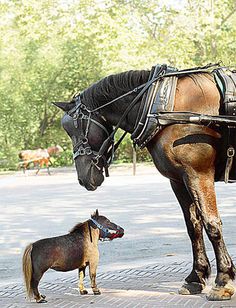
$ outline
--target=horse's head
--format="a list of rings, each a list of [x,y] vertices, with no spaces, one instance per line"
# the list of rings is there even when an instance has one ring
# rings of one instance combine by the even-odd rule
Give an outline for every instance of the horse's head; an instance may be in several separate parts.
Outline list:
[[[108,148],[111,143],[108,144],[108,147],[103,147],[106,151],[100,151],[105,142],[112,131],[112,126],[108,124],[104,118],[97,113],[92,113],[81,103],[80,98],[76,96],[71,102],[67,103],[62,102],[61,103],[53,103],[67,113],[62,117],[62,125],[72,141],[73,147],[73,155],[77,172],[79,183],[88,190],[94,190],[104,182],[104,174],[103,176],[104,169],[108,168]]]
[[[96,211],[92,216],[91,214],[91,219],[90,219],[95,227],[96,227],[100,230],[100,234],[99,238],[102,240],[112,240],[116,238],[120,238],[123,237],[124,233],[124,229],[121,227],[112,222],[107,218],[105,216],[99,215],[98,210],[96,210]]]

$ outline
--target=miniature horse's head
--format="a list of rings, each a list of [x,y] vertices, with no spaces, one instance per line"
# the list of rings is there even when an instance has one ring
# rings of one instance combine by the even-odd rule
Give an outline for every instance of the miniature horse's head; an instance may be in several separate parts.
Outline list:
[[[121,238],[124,234],[124,229],[121,227],[112,222],[107,218],[105,216],[99,215],[98,210],[96,210],[96,211],[92,216],[91,214],[91,219],[90,219],[92,222],[100,231],[99,239],[102,240],[112,240],[116,238]]]
[[[104,142],[112,132],[113,128],[106,121],[102,116],[97,113],[90,113],[86,107],[86,106],[81,103],[80,98],[78,103],[78,97],[76,97],[69,103],[53,103],[66,112],[62,119],[62,125],[72,141],[73,147],[73,156],[77,172],[79,184],[92,191],[102,184],[104,177],[103,173],[108,167],[108,148],[100,155],[100,150]]]

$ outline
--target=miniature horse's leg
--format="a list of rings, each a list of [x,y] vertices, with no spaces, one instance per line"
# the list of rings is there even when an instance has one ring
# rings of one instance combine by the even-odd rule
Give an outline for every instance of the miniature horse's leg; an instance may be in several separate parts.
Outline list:
[[[84,287],[83,278],[84,280],[85,275],[85,271],[86,267],[82,267],[80,268],[79,269],[79,286],[80,294],[83,295],[88,294],[88,292]]]
[[[97,288],[96,279],[96,273],[98,262],[94,262],[94,259],[91,265],[91,261],[89,264],[89,271],[91,282],[91,287],[93,291],[94,295],[100,295],[101,293],[99,289]]]
[[[202,233],[203,225],[201,219],[197,211],[196,204],[193,202],[191,197],[184,184],[179,182],[171,181],[171,185],[174,192],[181,206],[184,216],[189,236],[191,240],[192,245],[193,257],[193,267],[191,272],[185,280],[186,282],[179,291],[179,293],[184,295],[195,294],[201,293],[205,286],[205,280],[210,274],[210,264],[206,254],[204,242],[203,237],[203,231]]]
[[[232,261],[229,255],[224,242],[222,232],[222,225],[220,217],[217,209],[215,192],[214,185],[214,174],[207,173],[205,174],[196,174],[193,172],[191,172],[185,182],[186,186],[191,194],[202,218],[203,224],[209,239],[212,243],[216,258],[217,268],[217,275],[215,281],[215,287],[213,287],[208,296],[208,300],[226,300],[231,298],[234,293],[234,287],[230,284],[230,280],[233,280],[235,276],[235,269]]]
[[[34,297],[37,303],[45,303],[48,301],[44,298],[46,298],[46,296],[39,293],[38,287],[40,280],[42,277],[43,273],[40,271],[34,270],[31,281],[31,285],[34,295]]]

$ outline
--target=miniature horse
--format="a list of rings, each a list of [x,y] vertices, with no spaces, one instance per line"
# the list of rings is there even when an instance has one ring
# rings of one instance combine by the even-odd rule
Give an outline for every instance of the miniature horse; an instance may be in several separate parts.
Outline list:
[[[228,300],[234,293],[234,288],[229,282],[235,278],[235,268],[225,245],[222,233],[222,224],[217,207],[214,183],[216,171],[219,167],[219,158],[221,151],[220,145],[223,141],[220,131],[211,127],[194,124],[172,124],[164,127],[147,143],[147,147],[158,170],[165,176],[170,179],[171,186],[178,200],[183,212],[189,236],[192,244],[193,258],[193,265],[191,273],[186,277],[185,282],[179,291],[180,294],[194,294],[201,293],[211,272],[210,263],[207,256],[204,243],[203,232],[204,228],[215,252],[217,268],[217,275],[215,281],[215,285],[207,296],[208,300]],[[66,112],[62,119],[62,124],[71,139],[73,144],[75,164],[79,183],[89,190],[95,190],[104,180],[103,172],[105,168],[107,150],[103,154],[104,142],[108,138],[110,129],[114,126],[118,126],[126,132],[133,133],[136,125],[142,98],[137,99],[136,104],[133,103],[140,91],[133,91],[149,81],[150,71],[141,70],[143,71],[131,71],[109,76],[92,85],[74,98],[69,102],[59,102],[54,104]],[[192,112],[214,116],[219,114],[221,98],[213,76],[209,73],[195,73],[178,78],[176,92],[174,99],[174,111]],[[79,99],[82,104],[77,104]],[[78,118],[75,117],[78,110]],[[129,109],[129,113],[125,112]]]
[[[50,268],[59,271],[70,271],[79,268],[79,286],[80,294],[85,294],[89,293],[84,288],[83,279],[85,276],[85,270],[88,264],[91,282],[91,286],[94,294],[96,295],[101,294],[96,283],[96,272],[99,260],[98,240],[111,240],[122,237],[124,234],[124,229],[113,223],[104,216],[100,216],[97,209],[90,219],[73,227],[69,234],[56,237],[43,239],[27,246],[23,256],[23,270],[27,294],[29,298],[34,297],[37,303],[46,303],[45,296],[40,294],[38,290],[38,287],[40,280],[45,272]]]

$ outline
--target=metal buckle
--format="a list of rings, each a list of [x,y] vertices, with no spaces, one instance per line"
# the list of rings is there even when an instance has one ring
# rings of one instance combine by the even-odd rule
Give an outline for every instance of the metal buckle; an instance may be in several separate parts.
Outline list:
[[[87,155],[91,155],[92,153],[92,151],[90,147],[86,147],[85,150],[85,154]]]
[[[227,157],[233,157],[235,155],[235,151],[233,147],[229,147],[227,150]]]
[[[86,137],[85,136],[82,140],[82,144],[87,144],[88,142],[88,138]]]

